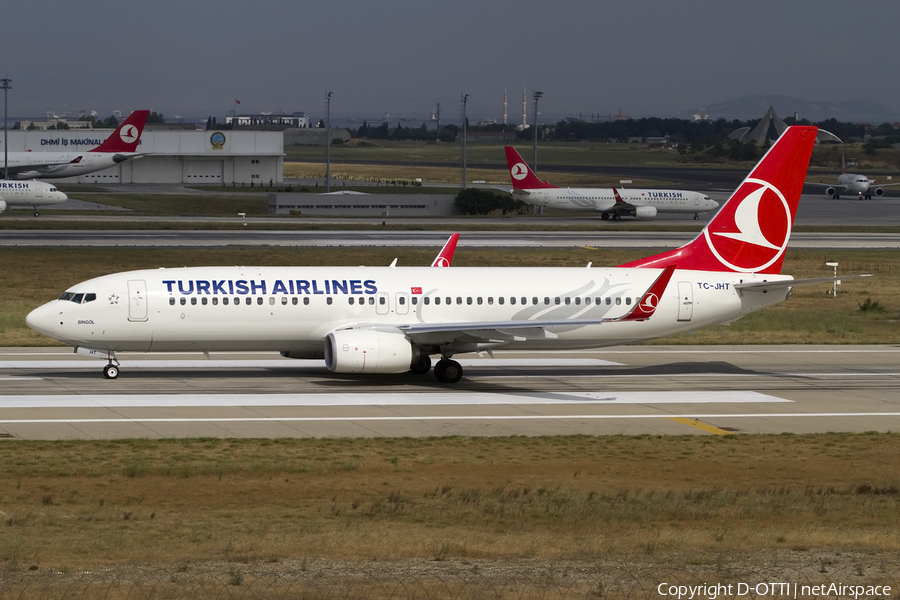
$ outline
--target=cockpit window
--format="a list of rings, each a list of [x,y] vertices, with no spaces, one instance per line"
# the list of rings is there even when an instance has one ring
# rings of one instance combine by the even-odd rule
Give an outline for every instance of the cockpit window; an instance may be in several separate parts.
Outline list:
[[[65,292],[57,299],[64,301],[70,301],[78,304],[90,302],[96,300],[96,293],[83,293]]]

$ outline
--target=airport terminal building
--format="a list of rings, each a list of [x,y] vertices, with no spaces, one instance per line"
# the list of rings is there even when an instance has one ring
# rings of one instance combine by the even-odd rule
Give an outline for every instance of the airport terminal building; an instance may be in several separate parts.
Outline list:
[[[280,131],[218,131],[155,129],[148,127],[143,131],[137,151],[144,154],[142,158],[130,160],[111,168],[86,174],[79,177],[54,180],[59,182],[96,183],[169,183],[221,185],[263,185],[283,183],[284,134]],[[18,131],[13,129],[8,132],[10,152],[74,152],[90,150],[102,143],[113,131],[105,129],[81,130],[68,130]]]

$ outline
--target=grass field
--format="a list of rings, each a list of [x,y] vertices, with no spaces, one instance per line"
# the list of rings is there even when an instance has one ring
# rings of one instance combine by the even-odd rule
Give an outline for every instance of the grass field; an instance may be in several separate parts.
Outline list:
[[[730,325],[710,327],[656,342],[693,344],[816,343],[859,344],[900,343],[900,254],[891,250],[846,250],[838,251],[788,251],[783,271],[798,278],[831,276],[825,261],[841,261],[841,273],[873,273],[875,277],[845,281],[836,299],[826,295],[831,285],[823,284],[797,287],[789,301],[750,315]],[[264,248],[202,249],[52,249],[6,248],[0,251],[6,265],[16,265],[0,279],[0,346],[52,345],[57,343],[26,328],[24,317],[32,308],[57,297],[70,285],[100,275],[131,269],[212,265],[388,265],[396,257],[401,265],[428,265],[437,249],[383,248]],[[500,266],[554,266],[615,265],[652,254],[653,250],[561,249],[458,249],[453,263],[455,267]]]
[[[816,436],[602,437],[267,440],[212,439],[75,442],[0,441],[0,528],[0,578],[30,571],[64,573],[137,564],[157,568],[172,575],[212,562],[227,570],[294,568],[302,560],[378,565],[380,561],[459,561],[471,565],[507,565],[530,559],[542,564],[573,560],[585,565],[612,563],[629,567],[665,563],[685,577],[693,569],[726,565],[768,564],[774,556],[796,555],[810,567],[824,566],[842,555],[862,556],[861,562],[891,561],[900,555],[900,434],[829,434]]]

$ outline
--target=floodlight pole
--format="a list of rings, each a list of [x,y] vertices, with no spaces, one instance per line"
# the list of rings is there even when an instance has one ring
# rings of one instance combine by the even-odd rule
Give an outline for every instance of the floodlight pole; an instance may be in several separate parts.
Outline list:
[[[330,193],[330,101],[332,94],[330,90],[326,96],[326,193]]]
[[[534,146],[533,153],[534,155],[533,160],[532,171],[537,172],[537,151],[538,129],[538,100],[542,97],[543,93],[539,91],[535,91],[533,94],[534,106],[534,116],[533,120],[534,134]]]
[[[4,179],[8,180],[8,140],[7,107],[7,98],[8,90],[11,89],[11,79],[7,77],[0,79],[0,89],[3,89],[4,93],[4,121],[3,125],[4,133]]]
[[[461,95],[462,123],[462,146],[463,150],[462,157],[462,189],[465,189],[467,185],[467,179],[466,164],[467,158],[466,154],[467,150],[467,133],[466,135],[467,122],[466,109],[468,94]]]

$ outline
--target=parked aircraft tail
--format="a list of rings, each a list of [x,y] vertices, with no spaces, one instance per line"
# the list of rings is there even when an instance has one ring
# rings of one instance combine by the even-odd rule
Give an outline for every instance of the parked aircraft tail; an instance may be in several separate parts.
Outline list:
[[[91,151],[93,152],[135,152],[145,124],[150,112],[149,110],[138,110],[131,113],[127,119],[102,143]]]
[[[517,151],[512,146],[506,146],[505,150],[512,183],[514,189],[531,189],[554,188],[558,187],[552,185],[545,181],[541,181],[528,166]]]

